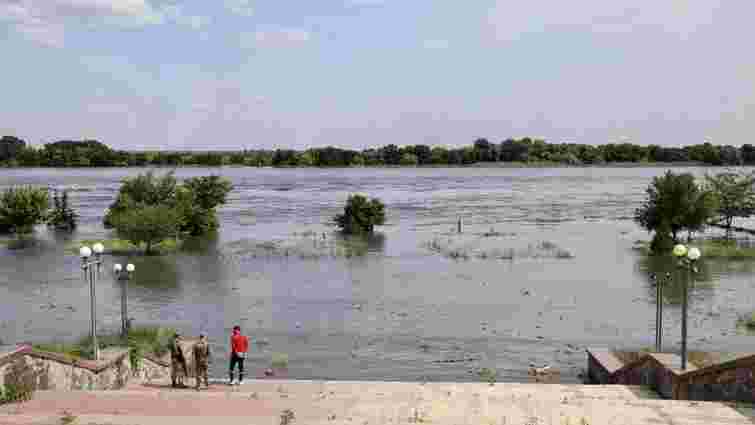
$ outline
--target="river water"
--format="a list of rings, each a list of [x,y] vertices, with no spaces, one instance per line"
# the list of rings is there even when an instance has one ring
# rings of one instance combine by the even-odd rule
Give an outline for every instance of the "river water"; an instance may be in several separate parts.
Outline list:
[[[217,238],[202,243],[185,252],[158,257],[105,257],[105,270],[98,284],[98,327],[106,332],[119,329],[121,287],[108,272],[114,262],[133,262],[137,268],[129,288],[129,314],[138,324],[158,324],[175,327],[187,334],[208,333],[213,345],[213,376],[225,376],[228,332],[237,323],[254,340],[247,367],[256,376],[281,354],[288,355],[287,377],[305,379],[478,381],[477,371],[484,367],[496,369],[500,381],[526,381],[529,365],[558,367],[563,382],[573,382],[586,363],[585,346],[639,348],[654,344],[655,294],[646,275],[648,266],[632,247],[635,240],[650,238],[630,220],[652,178],[666,171],[662,168],[575,168],[327,169],[183,168],[176,171],[177,178],[221,173],[236,186],[219,214],[223,226]],[[0,248],[0,339],[4,342],[70,340],[87,333],[89,326],[89,292],[81,277],[80,260],[63,242],[39,228],[37,245],[22,249]],[[738,314],[751,312],[755,291],[751,263],[707,263],[705,282],[695,286],[690,295],[690,350],[755,351],[752,338],[736,327]],[[72,188],[71,199],[82,218],[73,240],[108,237],[101,223],[103,212],[116,196],[120,180],[147,170],[130,169],[13,169],[0,172],[0,186],[27,184]],[[387,222],[370,241],[341,241],[329,223],[351,192],[378,197],[387,205]],[[672,300],[666,310],[665,349],[678,349],[680,307]],[[538,247],[555,247],[569,255],[555,255]],[[457,217],[463,217],[463,234],[456,235]],[[500,260],[500,251],[514,253],[513,258]],[[698,175],[714,170],[683,168]]]

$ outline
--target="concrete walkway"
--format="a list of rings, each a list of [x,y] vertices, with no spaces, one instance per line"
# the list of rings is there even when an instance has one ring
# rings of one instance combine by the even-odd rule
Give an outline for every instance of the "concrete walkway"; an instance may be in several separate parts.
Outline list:
[[[549,425],[698,424],[755,424],[755,413],[749,408],[736,408],[719,403],[658,400],[653,393],[637,387],[502,383],[493,385],[472,383],[319,382],[259,380],[237,387],[213,385],[210,390],[199,392],[190,389],[178,390],[157,386],[148,387],[134,386],[122,391],[98,392],[38,392],[33,400],[25,404],[0,407],[0,424],[60,424],[64,415],[76,420],[71,424],[152,425],[191,425],[282,424],[281,416],[287,409],[294,415],[288,424],[348,424],[352,425],[425,423],[457,425],[465,424],[526,425],[545,424]]]

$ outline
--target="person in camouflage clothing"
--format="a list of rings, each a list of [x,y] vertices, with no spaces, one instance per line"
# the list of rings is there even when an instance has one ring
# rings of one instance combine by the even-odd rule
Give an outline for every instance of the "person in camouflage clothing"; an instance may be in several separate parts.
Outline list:
[[[196,372],[196,390],[200,390],[201,381],[204,381],[205,387],[209,389],[208,374],[208,369],[211,358],[210,348],[205,334],[201,332],[199,342],[195,344],[193,349]]]
[[[186,360],[183,352],[181,348],[181,344],[182,338],[179,332],[176,332],[170,346],[171,352],[171,373],[172,387],[176,388],[184,386],[184,377],[188,376],[188,370]]]

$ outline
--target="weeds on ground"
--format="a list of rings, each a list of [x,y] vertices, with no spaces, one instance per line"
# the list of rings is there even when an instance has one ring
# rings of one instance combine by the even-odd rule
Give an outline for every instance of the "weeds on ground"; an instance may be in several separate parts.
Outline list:
[[[64,410],[62,416],[60,419],[60,423],[63,425],[71,425],[75,423],[77,421],[78,417],[73,415],[70,411]]]
[[[280,418],[280,425],[289,425],[293,423],[295,419],[295,415],[292,409],[286,409],[281,413]]]

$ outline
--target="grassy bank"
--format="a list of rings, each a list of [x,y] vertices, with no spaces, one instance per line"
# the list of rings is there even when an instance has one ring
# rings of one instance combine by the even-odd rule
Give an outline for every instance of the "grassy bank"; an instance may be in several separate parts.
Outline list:
[[[106,240],[81,240],[69,242],[66,246],[66,252],[72,254],[78,255],[80,247],[85,245],[90,247],[96,243],[102,243],[105,249],[105,254],[118,255],[122,255],[139,254],[144,253],[144,246],[137,246],[128,241],[120,239],[110,239]],[[153,252],[160,254],[174,252],[180,249],[181,244],[172,238],[166,240],[159,244],[153,246]]]
[[[98,336],[98,345],[100,349],[115,347],[129,347],[135,356],[140,357],[145,354],[161,356],[168,352],[170,341],[175,332],[172,328],[150,327],[135,327],[129,333],[128,341],[124,341],[118,334],[107,334]],[[36,343],[31,345],[35,350],[55,353],[63,355],[72,360],[92,358],[92,343],[91,336],[85,336],[72,343]]]
[[[721,259],[740,260],[755,259],[755,247],[741,247],[737,245],[736,241],[731,241],[716,239],[707,239],[705,240],[699,240],[691,242],[689,246],[697,247],[701,250],[703,258],[712,258]],[[647,255],[651,255],[650,245],[650,241],[636,241],[633,249]]]

